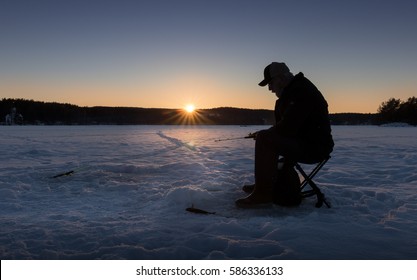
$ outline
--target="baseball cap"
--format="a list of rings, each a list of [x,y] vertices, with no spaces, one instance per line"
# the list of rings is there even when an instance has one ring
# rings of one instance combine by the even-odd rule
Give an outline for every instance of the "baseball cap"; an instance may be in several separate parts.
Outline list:
[[[259,83],[259,86],[266,86],[274,77],[282,75],[286,73],[289,73],[290,71],[286,64],[281,62],[273,62],[264,68],[264,80]]]

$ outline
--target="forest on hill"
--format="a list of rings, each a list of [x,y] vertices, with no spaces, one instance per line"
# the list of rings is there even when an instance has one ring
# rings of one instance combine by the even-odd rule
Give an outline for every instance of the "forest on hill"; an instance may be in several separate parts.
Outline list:
[[[209,109],[199,109],[192,113],[188,113],[182,109],[145,108],[131,107],[82,107],[75,105],[63,103],[36,101],[32,100],[3,98],[0,102],[0,124],[48,125],[171,125],[188,124],[211,125],[272,125],[274,121],[274,114],[273,110],[253,109],[248,109],[225,107]],[[393,98],[381,104],[376,114],[349,113],[342,113],[330,114],[331,125],[378,125],[391,122],[403,122],[413,125],[417,125],[417,98],[413,97],[405,101]]]
[[[190,124],[223,125],[255,125],[272,124],[274,116],[273,111],[267,110],[258,110],[231,108],[226,107],[222,108],[196,110],[194,113],[188,113],[182,109],[143,108],[131,107],[82,107],[70,104],[37,101],[21,99],[2,99],[0,102],[0,123],[5,124],[58,125],[167,125]]]

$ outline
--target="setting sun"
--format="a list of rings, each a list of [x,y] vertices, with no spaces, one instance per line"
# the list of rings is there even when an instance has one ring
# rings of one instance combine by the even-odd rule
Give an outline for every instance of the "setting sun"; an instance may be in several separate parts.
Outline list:
[[[193,104],[189,104],[185,106],[185,110],[189,113],[191,113],[195,111],[195,106]]]

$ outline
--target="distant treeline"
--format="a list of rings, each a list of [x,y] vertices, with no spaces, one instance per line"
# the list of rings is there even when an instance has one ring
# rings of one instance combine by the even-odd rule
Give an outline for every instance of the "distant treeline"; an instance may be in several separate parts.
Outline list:
[[[134,107],[82,107],[70,104],[65,104],[53,102],[45,102],[21,99],[5,99],[0,100],[0,124],[57,125],[155,125],[201,124],[212,125],[272,125],[274,121],[274,112],[270,110],[256,110],[225,107],[210,109],[202,109],[190,114],[181,109],[138,108]],[[414,97],[405,102],[395,99],[391,99],[381,104],[377,114],[344,113],[330,114],[331,125],[372,125],[390,122],[405,122],[416,125],[417,101]]]
[[[272,124],[274,116],[272,111],[268,110],[257,110],[230,108],[202,109],[190,114],[181,109],[138,108],[134,107],[82,107],[70,104],[66,104],[51,102],[45,102],[21,99],[2,99],[0,102],[0,123],[6,124],[6,116],[15,124],[61,125],[93,125],[97,124],[104,125],[167,125],[190,124],[227,125],[255,125]]]
[[[402,122],[407,123],[413,125],[417,125],[417,97],[410,97],[407,101],[403,101],[399,99],[391,98],[387,101],[383,102],[378,109],[377,122],[382,123],[398,122]]]

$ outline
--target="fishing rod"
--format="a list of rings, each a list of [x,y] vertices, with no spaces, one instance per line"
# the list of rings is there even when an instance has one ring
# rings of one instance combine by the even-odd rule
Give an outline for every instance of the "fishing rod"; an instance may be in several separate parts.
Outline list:
[[[253,132],[255,133],[249,133],[247,136],[243,136],[231,138],[227,138],[214,140],[216,142],[226,141],[242,139],[256,139],[257,132]]]

